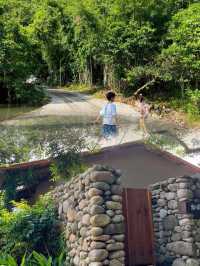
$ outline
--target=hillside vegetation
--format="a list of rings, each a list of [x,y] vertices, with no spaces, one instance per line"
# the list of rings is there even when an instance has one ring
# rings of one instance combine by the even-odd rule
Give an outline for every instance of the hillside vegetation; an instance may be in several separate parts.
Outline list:
[[[0,0],[0,95],[1,102],[15,102],[20,103],[37,102],[44,97],[42,88],[37,85],[30,85],[25,82],[31,75],[35,76],[43,82],[53,85],[63,85],[74,82],[91,85],[97,85],[118,90],[126,96],[130,96],[137,91],[148,91],[151,95],[164,97],[168,99],[181,99],[186,111],[199,115],[200,94],[199,90],[200,78],[200,4],[198,0],[100,0],[75,0],[71,1],[63,0]]]

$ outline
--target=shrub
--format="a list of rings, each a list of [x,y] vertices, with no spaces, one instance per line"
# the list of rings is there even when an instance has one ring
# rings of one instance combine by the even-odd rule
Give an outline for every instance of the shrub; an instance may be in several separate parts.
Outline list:
[[[15,96],[14,102],[18,103],[19,104],[24,104],[32,106],[36,106],[41,105],[48,102],[49,98],[46,88],[43,85],[39,84],[32,83],[28,84],[23,82],[20,80],[19,81],[15,81],[14,86],[15,90],[14,91],[14,98]]]
[[[64,264],[64,260],[65,258],[64,253],[61,253],[59,257],[56,257],[53,261],[52,257],[45,257],[45,256],[34,251],[33,252],[30,256],[26,256],[26,253],[19,262],[13,257],[11,255],[5,254],[0,254],[0,265],[5,266],[38,266],[63,266]]]
[[[57,181],[61,179],[69,179],[74,176],[85,171],[86,169],[86,167],[82,162],[80,154],[76,153],[72,153],[68,152],[70,153],[63,154],[56,158],[54,160],[50,167],[51,176],[53,181]]]
[[[200,90],[196,89],[197,90],[193,90],[189,89],[190,90],[187,90],[186,94],[187,98],[187,102],[185,106],[186,111],[189,115],[192,119],[192,117],[195,118],[199,116],[200,114]]]
[[[43,254],[55,257],[62,251],[64,245],[63,240],[62,234],[60,230],[59,223],[57,217],[57,213],[54,205],[52,201],[48,195],[41,198],[35,205],[29,206],[26,202],[16,203],[13,205],[15,206],[11,212],[1,207],[0,214],[0,240],[1,238],[0,247],[1,251],[11,255],[18,259],[22,257],[24,253],[31,254],[34,250]]]

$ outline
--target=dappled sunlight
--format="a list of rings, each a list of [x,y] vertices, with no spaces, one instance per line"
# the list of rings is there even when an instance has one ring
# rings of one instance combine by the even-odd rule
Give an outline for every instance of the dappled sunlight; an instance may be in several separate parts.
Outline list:
[[[143,141],[148,144],[152,144],[163,150],[167,151],[196,165],[200,165],[200,158],[199,147],[193,138],[194,146],[188,147],[186,142],[183,141],[184,137],[186,140],[186,135],[182,136],[174,131],[168,130],[159,130],[154,127],[154,131],[150,130],[150,134],[148,137],[144,137],[138,127],[137,120],[131,123],[125,119],[121,118],[117,136],[106,139],[102,137],[100,124],[96,125],[91,122],[93,118],[86,116],[84,118],[76,116],[76,118],[72,117],[65,118],[57,116],[50,116],[43,118],[39,117],[36,119],[25,119],[23,124],[19,119],[20,124],[16,125],[1,125],[1,139],[0,143],[1,147],[0,158],[0,164],[29,161],[48,158],[50,155],[49,149],[52,143],[56,143],[67,149],[70,145],[70,140],[76,141],[76,139],[82,142],[81,150],[84,151],[96,152],[105,147],[114,146],[129,142]],[[147,124],[151,124],[150,119]]]

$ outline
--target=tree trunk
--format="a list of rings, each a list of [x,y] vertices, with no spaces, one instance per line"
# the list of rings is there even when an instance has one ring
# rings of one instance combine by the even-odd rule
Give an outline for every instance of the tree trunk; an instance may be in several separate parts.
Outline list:
[[[150,81],[145,84],[137,90],[134,94],[135,96],[146,88],[147,90],[148,88],[148,87],[154,83],[155,83],[156,79],[154,79]]]
[[[62,85],[62,75],[61,62],[61,58],[59,61],[59,80],[60,88]]]

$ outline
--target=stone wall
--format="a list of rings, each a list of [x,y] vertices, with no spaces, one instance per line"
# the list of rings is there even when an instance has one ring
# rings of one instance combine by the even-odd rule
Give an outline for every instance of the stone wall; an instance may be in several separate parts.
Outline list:
[[[155,237],[155,247],[157,262],[163,266],[167,265],[180,266],[200,266],[200,219],[194,219],[193,214],[183,211],[183,203],[193,200],[199,201],[200,197],[200,174],[194,175],[196,176],[177,178],[170,178],[166,181],[155,184],[150,187],[152,191],[153,213],[153,217]]]
[[[60,219],[64,228],[68,251],[66,265],[88,266],[100,266],[104,265],[119,266],[124,265],[125,256],[124,247],[124,217],[122,213],[122,190],[121,185],[120,172],[110,169],[98,166],[95,166],[87,171],[87,172],[75,178],[68,183],[61,185],[54,190],[53,195],[58,205]]]

